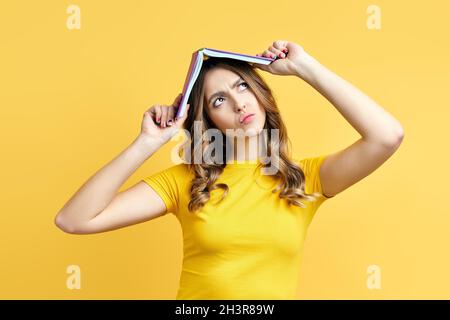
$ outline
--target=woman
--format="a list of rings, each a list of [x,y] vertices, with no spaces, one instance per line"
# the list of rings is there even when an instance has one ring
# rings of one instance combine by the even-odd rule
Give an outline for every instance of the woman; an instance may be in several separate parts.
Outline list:
[[[399,122],[363,93],[319,63],[296,43],[279,40],[259,55],[278,58],[267,66],[250,64],[235,60],[211,58],[205,61],[188,102],[188,112],[180,119],[174,120],[181,96],[177,97],[171,106],[154,105],[144,114],[140,135],[121,154],[92,176],[62,208],[55,219],[56,225],[65,232],[76,234],[98,233],[150,220],[168,213],[173,213],[181,223],[184,243],[184,258],[177,299],[295,299],[302,248],[308,226],[320,205],[368,175],[385,162],[398,148],[403,138],[403,129]],[[344,149],[332,154],[302,159],[290,158],[287,133],[272,93],[255,68],[279,75],[291,75],[299,77],[321,93],[363,137]],[[136,169],[182,128],[188,136],[184,149],[179,151],[186,161],[145,178],[134,186],[120,193],[116,192]],[[275,170],[262,171],[257,168],[268,169],[275,162]],[[209,133],[215,137],[213,146],[210,142]],[[201,139],[194,140],[198,130]]]

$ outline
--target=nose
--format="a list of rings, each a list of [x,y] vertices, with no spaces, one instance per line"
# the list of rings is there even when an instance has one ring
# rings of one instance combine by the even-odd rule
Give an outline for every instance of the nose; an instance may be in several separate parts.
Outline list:
[[[246,110],[246,107],[244,103],[236,103],[236,111],[240,113],[241,112]]]
[[[246,106],[244,101],[245,100],[241,98],[232,94],[231,96],[231,100],[233,101],[235,107],[234,107],[236,112],[241,113],[241,112],[245,112],[246,108]]]

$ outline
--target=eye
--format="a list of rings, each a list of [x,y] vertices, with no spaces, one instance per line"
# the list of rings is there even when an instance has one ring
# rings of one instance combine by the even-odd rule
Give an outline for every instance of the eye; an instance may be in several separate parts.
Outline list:
[[[241,82],[240,85],[241,85],[245,84],[248,89],[248,83],[244,82]]]
[[[215,103],[220,99],[224,99],[221,97],[217,98],[213,103],[213,107],[217,107]]]
[[[215,103],[220,99],[223,99],[223,97],[220,97],[216,99],[216,101],[215,99],[213,103],[213,107],[217,107]],[[239,85],[239,86],[244,85],[245,85],[246,88],[250,87],[247,85],[249,84],[245,82],[241,82]]]

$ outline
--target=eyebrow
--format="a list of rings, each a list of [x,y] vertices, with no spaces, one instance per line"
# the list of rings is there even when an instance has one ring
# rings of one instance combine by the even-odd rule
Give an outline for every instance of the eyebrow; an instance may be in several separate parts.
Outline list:
[[[210,105],[212,99],[217,96],[220,95],[222,95],[226,93],[223,91],[219,91],[210,96],[210,98],[208,100],[208,105]],[[238,77],[240,78],[232,85],[232,88],[235,88],[242,79],[243,81],[242,77]]]

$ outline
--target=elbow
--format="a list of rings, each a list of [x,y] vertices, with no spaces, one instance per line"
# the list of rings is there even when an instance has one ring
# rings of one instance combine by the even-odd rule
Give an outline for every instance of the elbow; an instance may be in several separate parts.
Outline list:
[[[387,147],[396,149],[400,146],[403,141],[404,137],[404,130],[403,128],[399,123],[395,128],[392,133],[385,138],[383,142],[383,145],[387,146]]]
[[[71,234],[77,234],[76,230],[72,224],[67,221],[58,213],[55,218],[54,221],[54,223],[58,228],[66,233]]]
[[[393,143],[394,147],[398,148],[401,144],[403,142],[404,136],[404,130],[403,128],[399,123],[398,126],[396,129],[394,137],[395,137]]]

